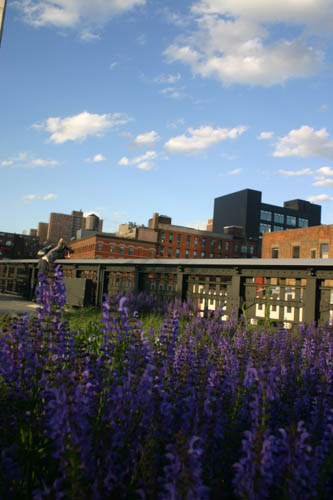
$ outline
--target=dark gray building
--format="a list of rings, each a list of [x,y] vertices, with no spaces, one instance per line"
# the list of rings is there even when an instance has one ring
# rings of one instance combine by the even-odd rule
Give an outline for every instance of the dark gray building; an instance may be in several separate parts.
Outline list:
[[[284,202],[283,207],[262,203],[261,198],[262,192],[250,189],[246,189],[216,198],[215,197],[214,203],[213,231],[223,233],[226,226],[239,226],[243,227],[247,238],[259,239],[264,232],[277,231],[320,225],[321,223],[321,206],[299,199]]]

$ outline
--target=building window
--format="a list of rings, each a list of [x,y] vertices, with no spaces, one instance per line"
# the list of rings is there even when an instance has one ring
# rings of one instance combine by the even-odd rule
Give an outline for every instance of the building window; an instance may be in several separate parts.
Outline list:
[[[187,246],[190,245],[190,236],[187,236],[186,239],[186,244]]]
[[[320,247],[320,258],[328,258],[328,254],[329,246],[328,244],[321,244]]]
[[[169,243],[172,243],[173,241],[173,233],[170,233],[169,236]]]
[[[262,223],[260,223],[259,229],[260,233],[270,232],[271,230],[271,225]]]
[[[163,230],[160,234],[160,241],[163,242],[165,241],[165,233]]]
[[[298,246],[293,246],[292,249],[292,257],[295,258],[299,258],[300,256],[300,247]]]
[[[98,251],[101,251],[102,250],[102,246],[103,246],[102,242],[98,242],[97,247]]]
[[[115,249],[115,248],[114,244],[110,244],[110,252],[113,253]]]
[[[274,222],[280,224],[284,224],[284,215],[279,213],[274,213]]]
[[[181,234],[178,234],[177,237],[177,244],[180,245],[181,241]]]
[[[217,246],[218,250],[222,250],[222,240],[219,240],[218,243],[218,248]]]
[[[215,246],[216,240],[214,239],[212,240],[211,241],[211,249],[215,248]]]
[[[225,250],[228,251],[229,251],[230,247],[230,245],[229,241],[226,241],[225,244]]]
[[[316,257],[316,252],[317,254],[316,249],[312,249],[314,250],[311,250],[311,258],[315,259]]]
[[[308,227],[308,219],[300,218],[298,220],[298,227]]]
[[[214,253],[210,253],[210,258],[214,258]]]
[[[168,257],[171,257],[171,250],[172,250],[169,246],[168,251]]]
[[[219,254],[218,252],[217,258],[221,259],[220,258],[222,257],[220,252]]]
[[[179,258],[180,254],[180,249],[178,248],[176,248],[176,258]]]
[[[254,253],[254,247],[253,246],[249,246],[248,249],[249,252],[252,256]]]
[[[197,258],[197,252],[195,249],[193,252],[193,258]]]
[[[159,251],[159,255],[162,256],[164,255],[164,247],[160,247]]]
[[[189,249],[186,249],[185,254],[185,258],[189,258]]]
[[[246,254],[247,252],[247,246],[246,245],[242,245],[241,248],[241,253]]]
[[[202,240],[201,244],[204,249],[206,246],[206,238],[202,238]]]
[[[296,227],[296,217],[294,216],[287,215],[287,225],[291,226]]]
[[[205,253],[203,250],[201,253],[201,258],[205,258]]]
[[[280,231],[284,230],[284,227],[275,225],[273,227],[273,231]]]
[[[133,247],[129,247],[128,252],[129,255],[133,255]]]
[[[272,219],[272,212],[267,211],[263,210],[261,210],[260,213],[260,219],[266,221],[271,221]]]
[[[153,258],[154,256],[154,250],[152,249],[150,249],[150,258]]]
[[[198,246],[198,237],[195,237],[194,240],[194,246]]]
[[[119,248],[119,253],[122,254],[124,253],[124,246],[121,245]]]
[[[278,258],[279,254],[279,249],[278,247],[274,247],[273,249],[272,247],[272,258]]]
[[[236,244],[234,246],[234,252],[237,253],[239,252],[239,246],[240,245]]]

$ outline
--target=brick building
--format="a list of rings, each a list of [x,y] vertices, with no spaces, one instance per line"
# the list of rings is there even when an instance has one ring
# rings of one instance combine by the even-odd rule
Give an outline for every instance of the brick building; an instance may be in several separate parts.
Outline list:
[[[74,251],[73,258],[179,258],[183,259],[210,258],[228,258],[253,257],[257,256],[257,242],[244,239],[244,232],[242,228],[229,227],[224,234],[218,234],[208,231],[199,230],[187,227],[173,225],[170,217],[155,213],[148,223],[148,227],[135,225],[134,223],[120,224],[117,234],[97,233],[72,242],[71,245]]]
[[[37,231],[37,235],[39,239],[39,243],[42,245],[47,239],[48,225],[48,223],[43,222],[39,222]]]
[[[0,232],[0,258],[7,259],[15,259],[36,258],[39,247],[39,240],[37,236],[33,236],[21,234],[2,232]]]
[[[74,253],[71,258],[84,259],[96,259],[129,258],[156,258],[156,243],[154,242],[144,241],[122,237],[113,234],[101,233],[95,233],[94,235],[88,236],[70,243]]]
[[[243,229],[229,226],[223,234],[186,227],[173,225],[170,217],[160,215],[155,213],[148,223],[148,227],[157,232],[157,258],[217,258],[229,258],[252,257],[257,256],[257,242],[245,238]]]
[[[278,232],[268,233],[263,234],[262,243],[262,258],[302,258],[306,259],[311,258],[333,258],[333,225],[320,225],[311,227]]]

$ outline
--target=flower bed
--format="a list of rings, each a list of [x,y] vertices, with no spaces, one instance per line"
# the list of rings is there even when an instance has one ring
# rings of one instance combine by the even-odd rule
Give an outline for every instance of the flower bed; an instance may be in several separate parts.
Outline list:
[[[233,321],[222,322],[218,313],[207,319],[201,318],[189,307],[169,308],[162,329],[145,333],[136,314],[122,300],[120,311],[113,312],[109,297],[105,298],[101,328],[90,337],[81,331],[70,331],[62,320],[65,295],[61,274],[58,269],[51,285],[43,279],[38,291],[39,314],[34,318],[27,315],[11,319],[0,333],[0,497],[8,499],[176,499],[330,499],[333,495],[333,332],[328,328],[320,330],[312,326],[300,327],[296,334],[286,330],[266,331],[250,331]],[[182,314],[186,315],[186,322],[180,320]]]

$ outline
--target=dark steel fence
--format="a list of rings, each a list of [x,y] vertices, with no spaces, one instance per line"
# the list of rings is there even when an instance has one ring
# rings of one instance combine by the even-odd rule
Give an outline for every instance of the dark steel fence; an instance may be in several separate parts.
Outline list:
[[[206,315],[218,308],[222,310],[223,317],[228,318],[231,314],[242,315],[251,323],[255,324],[259,322],[280,325],[291,328],[301,322],[308,323],[316,322],[318,325],[333,324],[333,260],[329,259],[160,259],[139,259],[79,260],[69,259],[57,261],[62,266],[67,292],[67,304],[83,306],[89,304],[98,305],[102,303],[104,292],[112,295],[119,292],[143,292],[156,296],[159,300],[190,299],[198,305],[202,314]],[[16,294],[29,299],[33,297],[37,279],[37,260],[0,260],[0,292]]]

